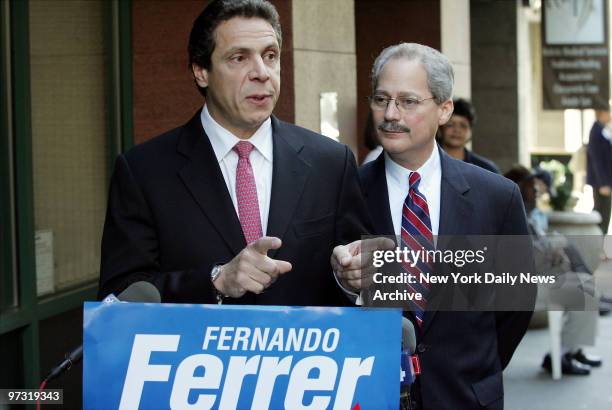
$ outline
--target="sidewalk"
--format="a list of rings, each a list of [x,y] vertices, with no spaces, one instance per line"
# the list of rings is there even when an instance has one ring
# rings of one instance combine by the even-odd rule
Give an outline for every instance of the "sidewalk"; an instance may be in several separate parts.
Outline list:
[[[540,365],[544,355],[548,350],[550,345],[548,328],[529,330],[517,350],[510,364],[504,373],[505,403],[505,410],[562,410],[587,409],[591,410],[612,409],[612,314],[600,318],[599,327],[599,334],[595,348],[588,348],[587,351],[602,356],[604,364],[601,368],[593,369],[590,376],[563,376],[561,380],[554,381],[548,373],[541,369]],[[612,295],[612,261],[607,261],[596,271],[596,279],[599,289],[608,296]]]

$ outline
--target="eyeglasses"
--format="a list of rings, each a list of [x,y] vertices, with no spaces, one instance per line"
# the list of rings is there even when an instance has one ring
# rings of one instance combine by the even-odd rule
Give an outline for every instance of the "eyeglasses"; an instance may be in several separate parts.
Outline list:
[[[416,97],[401,97],[393,98],[387,97],[383,95],[375,95],[368,97],[370,102],[370,108],[375,111],[379,111],[386,110],[390,101],[394,101],[397,108],[400,112],[404,113],[412,111],[416,109],[419,105],[425,101],[429,100],[433,100],[435,97],[426,98],[420,99]]]

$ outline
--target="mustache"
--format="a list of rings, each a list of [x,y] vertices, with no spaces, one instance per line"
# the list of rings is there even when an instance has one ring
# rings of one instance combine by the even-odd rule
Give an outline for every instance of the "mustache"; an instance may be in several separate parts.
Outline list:
[[[396,122],[387,121],[383,121],[378,127],[379,130],[386,132],[399,132],[410,133],[411,131],[409,127],[400,124]]]

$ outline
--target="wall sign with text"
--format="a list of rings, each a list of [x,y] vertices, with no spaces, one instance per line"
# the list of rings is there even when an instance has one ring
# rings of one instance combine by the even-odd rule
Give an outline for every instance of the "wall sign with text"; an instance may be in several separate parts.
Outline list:
[[[542,7],[542,47],[543,109],[609,109],[609,54],[607,0],[544,0]]]

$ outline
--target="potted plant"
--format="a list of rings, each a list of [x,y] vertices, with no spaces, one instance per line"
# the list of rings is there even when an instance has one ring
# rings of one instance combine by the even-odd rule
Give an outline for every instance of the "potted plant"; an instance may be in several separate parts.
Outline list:
[[[562,211],[571,210],[575,204],[576,198],[572,198],[573,181],[568,167],[559,161],[552,159],[554,160],[540,162],[539,168],[550,173],[552,179],[549,194],[550,200],[550,204],[553,210],[558,211]]]

